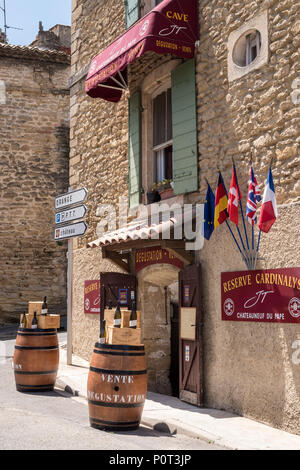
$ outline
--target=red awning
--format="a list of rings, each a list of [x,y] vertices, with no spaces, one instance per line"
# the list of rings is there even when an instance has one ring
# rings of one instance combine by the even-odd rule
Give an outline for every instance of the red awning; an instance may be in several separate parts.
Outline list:
[[[127,88],[127,65],[148,51],[153,51],[159,54],[171,54],[181,58],[189,59],[194,57],[195,42],[198,38],[198,13],[196,0],[165,0],[137,22],[92,60],[86,82],[86,93],[93,98],[102,98],[108,101],[116,102],[121,99],[122,91]]]

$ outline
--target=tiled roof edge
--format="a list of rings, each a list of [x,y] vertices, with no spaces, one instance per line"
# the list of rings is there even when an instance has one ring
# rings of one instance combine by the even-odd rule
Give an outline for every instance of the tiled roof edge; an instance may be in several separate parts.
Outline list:
[[[56,62],[69,64],[71,60],[71,55],[63,51],[52,50],[42,49],[37,47],[27,46],[22,46],[0,43],[0,56],[13,57],[23,58],[30,59],[36,59],[51,62]]]

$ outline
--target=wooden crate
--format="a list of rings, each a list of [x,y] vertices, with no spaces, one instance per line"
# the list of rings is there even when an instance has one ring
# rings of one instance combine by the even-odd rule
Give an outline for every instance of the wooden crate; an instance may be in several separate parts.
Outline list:
[[[129,328],[129,324],[131,311],[129,310],[121,310],[122,316],[121,324],[121,328]],[[139,311],[137,311],[137,328],[141,328],[141,312]]]
[[[37,315],[40,315],[41,313],[43,302],[35,301],[32,301],[28,302],[28,314],[33,315],[34,315],[34,312],[37,312]]]
[[[38,328],[43,329],[49,329],[53,328],[58,329],[60,328],[60,315],[54,314],[49,314],[47,315],[40,315],[38,318]]]
[[[60,315],[51,314],[46,316],[42,315],[38,315],[37,317],[38,323],[38,328],[41,329],[56,329],[60,328]],[[27,326],[27,328],[31,328],[34,315],[26,314]]]
[[[108,335],[108,328],[109,326],[113,326],[115,309],[111,310],[107,309],[105,309],[104,314],[104,318],[106,321],[106,329]],[[126,309],[121,309],[121,328],[129,328],[129,323],[130,315],[131,311]],[[141,312],[137,310],[137,328],[141,328]]]
[[[125,328],[115,328],[109,325],[108,330],[108,335],[107,342],[108,344],[131,345],[140,345],[141,343],[141,329],[139,328],[135,329]]]

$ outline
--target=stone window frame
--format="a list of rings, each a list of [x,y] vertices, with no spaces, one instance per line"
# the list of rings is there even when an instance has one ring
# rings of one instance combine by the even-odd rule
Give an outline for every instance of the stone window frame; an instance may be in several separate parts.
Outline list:
[[[142,0],[141,3],[141,18],[151,11],[156,5],[156,0]]]
[[[171,80],[171,72],[181,63],[181,59],[174,59],[158,67],[147,75],[141,85],[142,113],[142,130],[141,141],[142,155],[142,188],[144,189],[145,193],[150,190],[154,182],[154,174],[155,176],[154,165],[153,138],[153,99],[163,92],[172,87]]]
[[[269,59],[269,45],[268,22],[268,10],[266,10],[243,24],[240,28],[230,33],[227,46],[228,50],[228,81],[231,82],[244,76],[251,72],[260,68],[268,63]],[[233,59],[233,54],[236,44],[241,37],[251,30],[256,30],[260,33],[261,43],[261,47],[259,52],[255,59],[249,64],[244,66],[240,66],[235,63]]]

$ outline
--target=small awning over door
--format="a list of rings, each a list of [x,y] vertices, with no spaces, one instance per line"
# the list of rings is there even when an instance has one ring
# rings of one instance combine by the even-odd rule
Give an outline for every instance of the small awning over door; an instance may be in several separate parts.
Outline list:
[[[108,101],[117,102],[121,99],[122,91],[127,88],[127,65],[148,51],[152,51],[161,54],[171,54],[181,58],[189,59],[194,57],[195,42],[198,38],[198,12],[196,0],[165,0],[142,18],[92,60],[86,82],[86,93],[93,98],[102,98]]]

